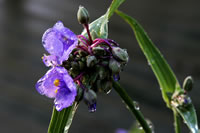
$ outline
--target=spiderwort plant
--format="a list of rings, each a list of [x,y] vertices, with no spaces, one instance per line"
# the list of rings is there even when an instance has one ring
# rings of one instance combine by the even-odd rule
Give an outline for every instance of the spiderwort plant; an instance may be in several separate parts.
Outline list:
[[[80,7],[77,15],[79,23],[83,25],[84,29],[81,35],[76,35],[68,29],[60,22],[56,23],[54,27],[47,30],[43,36],[43,45],[50,55],[44,55],[42,59],[44,63],[47,67],[51,67],[49,71],[36,83],[36,88],[40,94],[45,95],[50,98],[54,98],[55,108],[54,107],[48,130],[49,133],[59,133],[63,132],[67,133],[72,122],[73,117],[80,101],[83,100],[87,105],[90,112],[96,112],[96,106],[97,92],[105,92],[107,95],[111,90],[113,85],[121,97],[141,124],[145,131],[150,133],[151,131],[142,114],[135,106],[131,99],[123,88],[117,82],[120,78],[119,73],[127,63],[129,59],[127,51],[120,48],[118,43],[108,38],[108,20],[119,6],[125,1],[123,0],[113,0],[113,1],[105,14],[90,24],[88,23],[89,19],[89,14],[85,8]]]

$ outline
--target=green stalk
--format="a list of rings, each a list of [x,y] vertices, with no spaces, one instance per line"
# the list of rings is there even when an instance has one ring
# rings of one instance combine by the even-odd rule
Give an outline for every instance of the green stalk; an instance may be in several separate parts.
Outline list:
[[[138,108],[138,106],[137,108],[133,101],[127,93],[120,85],[118,82],[114,81],[114,79],[111,80],[113,80],[112,83],[113,81],[113,86],[117,93],[120,95],[121,99],[123,99],[124,103],[128,106],[130,110],[136,118],[137,120],[143,128],[143,130],[147,133],[152,133],[152,131],[148,124],[143,115]]]
[[[78,105],[77,105],[76,101],[73,105],[58,112],[53,106],[53,110],[51,119],[48,130],[48,133],[67,133],[72,122],[72,120]]]
[[[180,117],[176,110],[173,110],[174,116],[174,123],[175,133],[181,133],[180,124]]]

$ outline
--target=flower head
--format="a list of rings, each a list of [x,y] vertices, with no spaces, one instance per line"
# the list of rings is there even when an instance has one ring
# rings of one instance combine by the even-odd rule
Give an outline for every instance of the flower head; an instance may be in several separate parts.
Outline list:
[[[44,57],[48,60],[45,61],[45,63],[47,66],[51,65],[47,62],[56,62],[56,64],[50,64],[53,65],[61,65],[63,61],[68,59],[71,52],[76,46],[78,44],[78,40],[76,35],[70,30],[68,28],[64,27],[63,23],[60,21],[58,21],[53,27],[48,29],[44,34],[42,38],[42,42],[44,47],[48,52],[51,56],[52,57]]]
[[[38,92],[42,95],[44,95],[50,98],[54,98],[55,100],[54,99],[55,106],[58,111],[60,111],[64,108],[71,106],[74,101],[77,94],[77,91],[76,86],[71,76],[70,76],[65,68],[61,66],[63,62],[64,61],[68,59],[71,52],[76,46],[78,44],[78,40],[75,34],[63,25],[63,23],[59,21],[55,24],[53,28],[48,29],[44,34],[42,38],[42,42],[44,47],[49,53],[51,55],[44,55],[42,59],[44,63],[47,67],[51,66],[50,70],[40,79],[38,81],[36,84],[36,88]]]

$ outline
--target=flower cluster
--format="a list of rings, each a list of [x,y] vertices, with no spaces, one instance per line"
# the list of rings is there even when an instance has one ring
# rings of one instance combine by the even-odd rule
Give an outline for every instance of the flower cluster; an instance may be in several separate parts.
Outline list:
[[[61,67],[63,61],[68,59],[69,55],[74,48],[78,45],[78,40],[75,34],[63,25],[63,23],[59,21],[55,24],[53,28],[48,29],[44,34],[42,38],[42,43],[44,47],[48,52],[50,55],[46,56],[45,54],[42,58],[44,63],[47,67],[51,67],[49,71],[37,82],[36,87],[37,91],[42,95],[45,95],[50,98],[55,98],[54,102],[55,104],[56,109],[59,111],[71,105],[74,101],[77,94],[77,91],[76,86],[71,76],[70,76],[65,68]]]
[[[40,94],[45,95],[50,98],[55,98],[54,102],[57,110],[59,111],[72,105],[75,100],[79,102],[83,99],[88,106],[90,112],[96,112],[96,106],[97,92],[104,92],[107,94],[111,91],[112,87],[112,77],[115,80],[119,80],[119,73],[127,63],[129,58],[126,50],[119,47],[119,45],[114,41],[110,39],[97,38],[97,36],[91,36],[88,26],[87,22],[89,19],[83,17],[89,17],[88,13],[82,13],[81,10],[85,10],[82,6],[80,12],[80,9],[78,13],[84,16],[78,16],[79,22],[84,25],[86,29],[88,34],[88,38],[82,35],[76,35],[71,31],[68,28],[64,27],[63,23],[59,21],[51,28],[46,31],[43,36],[42,41],[43,46],[47,50],[50,55],[44,55],[42,59],[44,63],[47,67],[51,67],[49,71],[37,82],[36,87],[37,90]]]

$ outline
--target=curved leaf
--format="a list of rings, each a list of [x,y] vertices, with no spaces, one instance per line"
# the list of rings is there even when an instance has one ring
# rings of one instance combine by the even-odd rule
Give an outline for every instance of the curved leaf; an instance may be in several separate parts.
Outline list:
[[[148,36],[147,34],[142,27],[136,20],[129,16],[119,11],[115,12],[121,17],[130,25],[134,32],[137,40],[150,65],[160,85],[163,98],[169,108],[172,108],[171,103],[171,98],[173,94],[174,93],[183,91],[180,86],[177,79],[176,78],[170,67],[160,52],[155,46]],[[193,105],[192,105],[186,110],[181,110],[177,108],[176,107],[177,112],[181,115],[185,122],[193,133],[197,133],[198,131],[198,127],[196,114]]]

